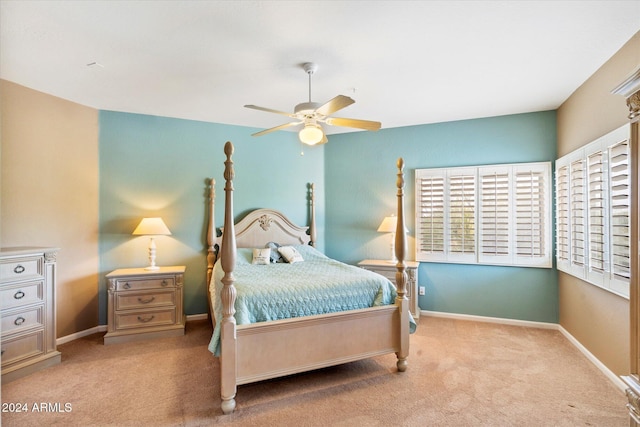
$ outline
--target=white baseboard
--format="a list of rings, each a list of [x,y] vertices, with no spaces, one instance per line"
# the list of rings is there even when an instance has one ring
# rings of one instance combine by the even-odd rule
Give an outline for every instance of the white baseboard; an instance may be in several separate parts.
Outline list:
[[[80,338],[97,333],[103,332],[107,332],[107,325],[100,325],[95,327],[62,337],[56,339],[56,344],[61,345]]]
[[[186,318],[187,322],[191,321],[202,320],[207,320],[209,317],[208,313],[202,313],[204,314],[187,315]]]
[[[610,370],[574,337],[560,325],[558,325],[558,330],[577,348],[599,369],[603,372],[604,375],[612,381],[617,388],[619,388],[622,393],[625,393],[625,391],[628,387],[621,379]]]
[[[462,314],[440,312],[421,310],[421,315],[436,317],[449,318],[453,319],[474,321],[490,323],[506,324],[507,325],[531,327],[545,329],[557,329],[559,325],[558,324],[542,322],[526,321],[511,319],[500,318]]]
[[[95,327],[81,331],[62,337],[56,339],[56,344],[61,345],[80,338],[97,333],[106,332],[107,330],[107,325],[100,325]],[[208,319],[208,313],[202,313],[204,314],[186,315],[186,322],[200,320],[204,320]]]
[[[559,324],[542,322],[526,321],[471,315],[440,312],[421,310],[421,315],[434,317],[438,317],[491,323],[538,328],[558,330],[572,344],[591,362],[624,394],[627,387],[625,383],[614,373],[608,368],[574,337]]]

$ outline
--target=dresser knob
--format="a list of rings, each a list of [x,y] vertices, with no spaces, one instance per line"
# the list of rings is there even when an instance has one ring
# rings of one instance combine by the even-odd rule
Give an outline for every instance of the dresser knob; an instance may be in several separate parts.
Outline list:
[[[140,322],[146,323],[154,319],[155,316],[153,315],[150,316],[145,318],[141,316],[139,316],[137,317]]]
[[[138,301],[143,304],[147,304],[155,300],[155,296],[151,296],[151,297],[147,299],[143,299],[142,297],[138,297]]]
[[[127,281],[123,286],[124,289],[130,289],[131,287],[131,286]]]
[[[25,293],[23,291],[19,290],[14,295],[14,299],[22,299],[25,295]]]
[[[23,273],[26,270],[24,266],[20,265],[18,265],[13,269],[14,273],[19,274]]]
[[[16,318],[14,322],[15,325],[18,326],[22,325],[26,320],[25,318],[20,316],[21,317]]]
[[[1,349],[0,356],[4,355],[5,352],[4,348],[2,351]]]
[[[163,280],[161,284],[161,286],[165,287],[168,286],[168,282],[165,280]]]

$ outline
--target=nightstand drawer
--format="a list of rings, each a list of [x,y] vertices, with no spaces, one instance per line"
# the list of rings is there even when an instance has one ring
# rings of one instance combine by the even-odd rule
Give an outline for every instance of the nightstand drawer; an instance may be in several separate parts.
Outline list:
[[[2,313],[1,325],[3,337],[9,334],[35,327],[43,326],[43,307],[45,306],[40,305],[27,310],[15,310]]]
[[[157,277],[155,278],[148,278],[146,279],[142,278],[120,279],[116,280],[116,291],[131,290],[157,289],[170,288],[175,287],[175,277]]]
[[[23,258],[19,260],[8,260],[0,264],[0,282],[26,280],[41,277],[43,277],[42,258],[40,257],[31,257],[29,258]]]
[[[3,309],[8,309],[23,306],[30,304],[43,302],[43,291],[44,281],[35,281],[31,282],[23,283],[18,287],[5,288],[0,291],[0,308]]]
[[[115,295],[115,307],[116,311],[163,306],[176,306],[176,294],[174,290],[168,290],[166,291],[132,293],[119,293]]]
[[[385,277],[395,285],[395,281],[396,279],[395,274],[395,270],[379,269],[375,269],[377,270],[371,270]]]
[[[1,358],[3,366],[44,353],[44,330],[40,330],[32,333],[15,338],[14,339],[2,340],[1,350],[2,354]]]
[[[133,313],[115,313],[115,330],[130,329],[135,329],[135,328],[172,325],[176,324],[176,312],[175,308],[168,308],[170,309],[148,311]]]

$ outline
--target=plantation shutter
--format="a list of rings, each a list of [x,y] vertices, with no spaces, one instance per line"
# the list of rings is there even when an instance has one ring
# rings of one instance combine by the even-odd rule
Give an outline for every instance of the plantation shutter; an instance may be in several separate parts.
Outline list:
[[[551,267],[550,243],[551,239],[550,219],[551,165],[547,163],[533,163],[416,170],[416,260],[422,261]]]
[[[570,209],[571,249],[570,247],[571,258],[570,263],[572,267],[576,267],[583,268],[585,261],[585,220],[584,197],[585,190],[584,181],[584,160],[580,159],[571,163],[570,168]]]
[[[550,226],[550,195],[547,189],[550,188],[550,167],[539,166],[530,168],[522,167],[515,168],[515,199],[514,203],[515,213],[515,264],[530,264],[534,265],[541,264],[550,266],[550,249],[547,235],[544,231]]]
[[[587,183],[588,187],[587,196],[588,212],[589,252],[589,271],[602,274],[607,269],[605,248],[606,244],[605,240],[606,234],[605,213],[605,191],[604,172],[605,164],[604,154],[601,150],[592,154],[587,157]]]
[[[449,216],[448,225],[449,259],[458,258],[462,259],[469,258],[473,262],[475,258],[475,175],[472,173],[463,173],[449,174],[448,184],[449,188]]]
[[[627,289],[630,276],[630,184],[629,145],[628,139],[609,147],[610,186],[609,190],[611,203],[610,209],[611,251],[611,261],[612,287],[619,291]],[[619,281],[623,283],[615,283]]]
[[[428,256],[433,260],[445,260],[445,176],[444,171],[438,172],[435,171],[431,174],[420,174],[416,179],[416,202],[417,250],[418,259],[423,259]]]
[[[569,169],[567,165],[556,168],[556,254],[558,265],[568,265],[569,259],[570,230],[569,225],[569,206],[570,202],[569,189]]]
[[[481,190],[480,199],[481,206],[480,211],[480,262],[498,263],[510,261],[510,243],[511,239],[510,230],[511,226],[510,187],[510,180],[509,167],[501,168],[480,168],[480,186]]]
[[[623,296],[629,297],[630,261],[630,159],[629,149],[630,130],[629,125],[625,125],[556,160],[556,257],[558,269]]]

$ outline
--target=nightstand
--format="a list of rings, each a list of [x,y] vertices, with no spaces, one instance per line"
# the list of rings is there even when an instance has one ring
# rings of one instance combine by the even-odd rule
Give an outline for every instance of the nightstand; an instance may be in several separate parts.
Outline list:
[[[104,337],[104,344],[127,342],[143,339],[183,335],[185,330],[185,316],[183,310],[183,286],[185,266],[172,266],[162,267],[156,270],[147,270],[143,268],[137,268],[119,269],[107,274],[108,292],[108,330]]]
[[[407,277],[407,297],[409,300],[409,309],[417,324],[420,316],[420,309],[418,303],[418,272],[419,262],[411,261],[405,261]],[[396,264],[393,262],[385,260],[364,260],[358,263],[360,267],[368,270],[373,271],[386,277],[395,285]]]
[[[61,355],[56,346],[56,307],[55,300],[56,290],[57,248],[27,247],[16,247],[12,248],[0,248],[0,315],[1,319],[0,332],[2,383],[6,383],[26,375],[61,362]]]

